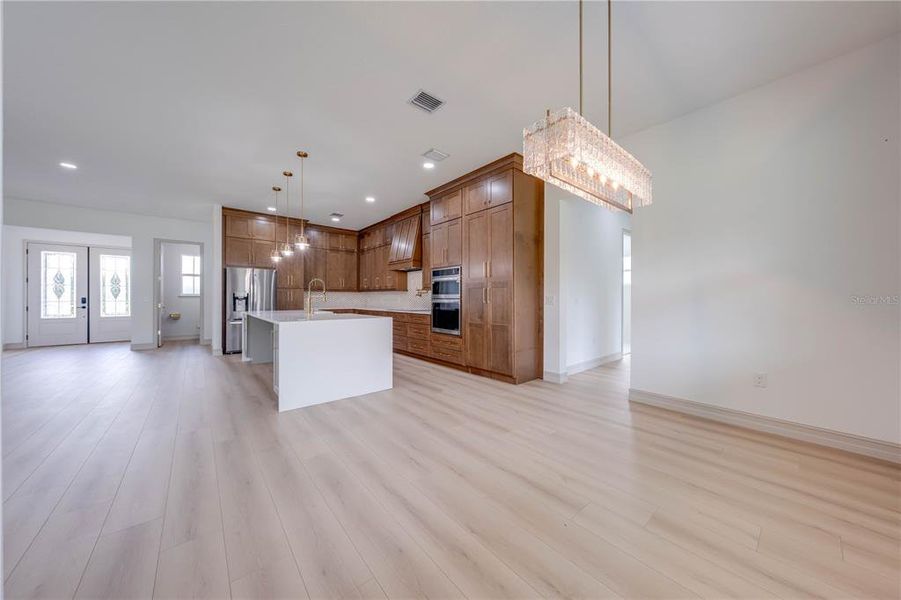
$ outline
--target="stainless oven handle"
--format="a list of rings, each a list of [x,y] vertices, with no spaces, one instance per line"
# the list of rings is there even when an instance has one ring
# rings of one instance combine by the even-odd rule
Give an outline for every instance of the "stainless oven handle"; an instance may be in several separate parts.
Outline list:
[[[439,295],[433,294],[432,299],[433,303],[436,301],[459,301],[461,298],[459,294],[453,295]]]
[[[434,282],[438,282],[449,281],[458,282],[461,280],[460,276],[443,276],[441,277],[433,277],[432,280]]]

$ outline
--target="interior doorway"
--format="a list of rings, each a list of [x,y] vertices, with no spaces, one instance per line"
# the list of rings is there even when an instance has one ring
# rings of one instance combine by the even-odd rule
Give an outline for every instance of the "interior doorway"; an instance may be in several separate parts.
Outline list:
[[[623,356],[631,354],[631,299],[632,293],[631,232],[628,230],[624,230],[622,244],[622,263],[623,267],[622,280],[622,352]]]
[[[167,341],[192,340],[200,340],[202,333],[204,294],[202,283],[203,275],[203,247],[201,243],[170,240],[156,240],[156,293],[156,344],[159,348]]]

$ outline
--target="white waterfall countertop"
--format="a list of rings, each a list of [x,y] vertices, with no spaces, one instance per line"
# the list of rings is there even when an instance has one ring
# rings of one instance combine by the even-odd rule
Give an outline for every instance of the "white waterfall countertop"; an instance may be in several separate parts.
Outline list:
[[[245,313],[243,331],[244,339],[242,359],[248,363],[273,363],[273,389],[278,396],[278,411],[284,411],[393,388],[393,354],[392,319],[387,317],[349,313],[334,313],[323,310],[316,312],[308,319],[304,310],[286,311],[249,311]]]
[[[270,323],[277,324],[305,323],[323,321],[357,319],[371,319],[380,318],[375,316],[350,313],[335,313],[325,310],[318,310],[308,319],[305,310],[277,310],[275,311],[247,311],[245,314],[250,317],[256,318]]]

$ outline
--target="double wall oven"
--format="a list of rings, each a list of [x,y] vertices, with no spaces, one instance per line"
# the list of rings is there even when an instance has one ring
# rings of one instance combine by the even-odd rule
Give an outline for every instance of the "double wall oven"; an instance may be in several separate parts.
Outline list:
[[[432,331],[452,335],[461,335],[461,266],[432,269],[432,304],[431,315]]]

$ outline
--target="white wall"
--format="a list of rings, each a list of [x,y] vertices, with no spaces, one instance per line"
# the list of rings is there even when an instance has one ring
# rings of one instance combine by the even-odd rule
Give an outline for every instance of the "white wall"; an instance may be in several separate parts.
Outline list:
[[[154,270],[154,239],[160,239],[204,243],[204,264],[212,264],[211,257],[212,246],[210,223],[147,216],[129,213],[91,209],[65,205],[23,200],[6,197],[4,201],[4,224],[128,236],[132,239],[133,288],[132,345],[139,348],[149,348],[154,346],[153,276]],[[202,339],[209,340],[212,331],[211,319],[205,316]],[[212,315],[212,294],[206,294],[207,306],[204,315]],[[210,289],[210,277],[207,271],[204,280],[204,289]]]
[[[563,375],[576,373],[620,357],[622,339],[622,233],[630,228],[630,216],[626,213],[610,211],[566,192],[550,184],[545,185],[545,369],[549,380],[561,380]]]
[[[163,288],[162,299],[165,307],[164,316],[161,321],[162,339],[175,339],[196,338],[200,336],[201,300],[199,296],[182,296],[181,291],[181,266],[182,256],[200,256],[200,249],[198,245],[191,244],[161,243]],[[178,320],[167,318],[170,313],[177,313],[181,315]],[[206,265],[202,265],[202,273]]]
[[[624,139],[623,144],[650,168],[654,177],[654,205],[637,211],[633,221],[633,305],[632,388],[886,441],[901,442],[901,372],[901,328],[899,244],[899,164],[901,47],[897,36]],[[893,297],[888,304],[857,304],[854,296]],[[752,386],[754,372],[768,373],[768,388]]]
[[[25,335],[25,300],[26,296],[25,275],[25,245],[27,241],[125,248],[131,248],[131,238],[127,236],[91,233],[9,225],[3,225],[3,234],[2,261],[0,261],[0,281],[2,281],[2,296],[3,344],[16,346],[24,343]]]

